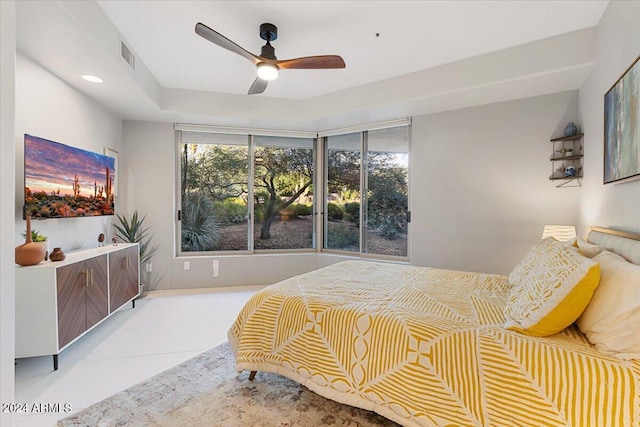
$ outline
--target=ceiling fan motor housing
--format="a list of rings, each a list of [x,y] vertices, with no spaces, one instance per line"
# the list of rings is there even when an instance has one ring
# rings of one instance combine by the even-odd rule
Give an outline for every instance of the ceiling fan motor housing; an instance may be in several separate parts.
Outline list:
[[[274,49],[269,42],[277,39],[277,28],[275,25],[268,23],[264,23],[260,25],[260,37],[267,42],[261,49],[261,56],[268,59],[277,60]]]
[[[275,41],[277,38],[277,27],[274,25],[270,23],[264,23],[260,25],[260,37],[268,42],[271,41]]]
[[[266,42],[268,43],[261,47],[261,56],[269,59],[276,60],[275,51],[273,47],[271,46],[269,42]]]

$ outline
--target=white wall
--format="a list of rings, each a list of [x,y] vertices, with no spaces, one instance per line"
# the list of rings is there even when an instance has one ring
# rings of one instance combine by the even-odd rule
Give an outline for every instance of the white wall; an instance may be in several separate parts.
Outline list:
[[[24,203],[23,176],[24,152],[23,137],[25,133],[94,152],[103,153],[103,147],[110,147],[118,151],[122,151],[122,120],[114,114],[38,65],[25,56],[18,54],[16,64],[16,76],[15,179],[15,219],[16,223],[15,244],[23,243],[24,239],[21,235],[25,229],[25,222],[22,218],[22,207]],[[70,218],[52,219],[32,222],[32,226],[48,236],[50,248],[61,247],[64,252],[98,245],[97,238],[101,232],[110,237],[113,233],[111,223],[114,216],[103,217]],[[123,209],[125,204],[118,198],[116,202],[116,211]],[[120,161],[119,168],[126,167],[126,162]]]
[[[0,26],[1,30],[0,47],[0,109],[0,264],[0,403],[14,403],[15,307],[15,285],[14,248],[13,244],[15,231],[14,210],[14,182],[15,170],[14,147],[15,111],[15,57],[16,35],[15,1],[0,1]],[[0,415],[0,426],[13,426],[13,414],[2,411]]]
[[[640,54],[640,2],[624,1],[611,1],[608,6],[597,28],[597,59],[596,64],[588,78],[580,89],[580,121],[583,125],[585,133],[585,175],[584,186],[579,203],[579,222],[581,234],[585,235],[588,227],[593,225],[617,227],[634,231],[640,231],[640,180],[616,184],[603,185],[604,109],[604,95],[609,89]]]
[[[411,156],[411,199],[412,221],[410,233],[410,253],[412,264],[454,269],[507,274],[533,244],[540,239],[544,224],[575,224],[580,188],[557,188],[548,178],[551,173],[550,157],[552,150],[550,139],[562,135],[565,124],[577,118],[577,93],[573,91],[417,117],[413,118]]]

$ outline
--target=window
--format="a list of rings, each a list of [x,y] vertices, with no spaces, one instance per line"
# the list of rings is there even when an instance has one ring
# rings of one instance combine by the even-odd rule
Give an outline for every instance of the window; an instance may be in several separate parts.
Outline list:
[[[326,174],[327,178],[326,182],[325,231],[325,248],[355,252],[360,252],[360,212],[361,206],[360,187],[361,175],[360,171],[361,159],[361,132],[341,135],[326,137],[326,161],[327,167]]]
[[[314,205],[313,190],[314,166],[314,140],[309,138],[289,138],[266,136],[255,136],[254,168],[254,241],[255,249],[290,249],[313,248],[314,223],[313,218]]]
[[[392,127],[346,134],[330,135],[325,138],[326,178],[325,186],[324,249],[394,257],[408,257],[408,170],[409,126],[396,126]]]
[[[198,253],[284,249],[290,250],[315,248],[314,205],[314,138],[242,135],[182,130],[178,132],[180,165],[179,200],[179,220],[178,225],[180,240],[179,253]]]
[[[180,168],[181,184],[180,189],[181,215],[181,252],[238,251],[248,250],[248,212],[249,188],[248,184],[249,162],[249,136],[196,132],[182,132],[182,141],[180,145]]]
[[[306,132],[268,131],[254,135],[248,130],[212,128],[206,126],[176,125],[179,179],[177,183],[178,233],[177,254],[246,253],[265,251],[308,251],[316,248],[316,227],[322,238],[321,250],[366,256],[408,258],[409,194],[408,188],[409,120],[400,120],[374,127],[331,132],[318,139],[315,134]],[[322,185],[316,186],[315,179],[322,179]],[[324,219],[316,224],[315,217]]]
[[[366,189],[366,238],[363,252],[374,254],[407,257],[408,201],[408,126],[403,126],[367,132],[367,140]]]

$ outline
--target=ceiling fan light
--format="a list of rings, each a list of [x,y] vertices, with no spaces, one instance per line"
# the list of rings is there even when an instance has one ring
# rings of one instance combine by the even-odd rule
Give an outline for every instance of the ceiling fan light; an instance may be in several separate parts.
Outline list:
[[[278,67],[274,65],[266,63],[261,63],[257,65],[257,74],[259,78],[269,81],[274,80],[278,77]]]

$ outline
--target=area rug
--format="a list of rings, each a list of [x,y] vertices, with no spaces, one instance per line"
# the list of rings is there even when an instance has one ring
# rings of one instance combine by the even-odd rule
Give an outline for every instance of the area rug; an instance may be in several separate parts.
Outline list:
[[[122,426],[186,426],[263,427],[282,426],[292,427],[341,426],[360,427],[398,425],[372,412],[337,403],[317,395],[298,383],[276,374],[259,372],[254,381],[248,381],[248,372],[237,373],[235,363],[229,344],[225,343],[170,369],[59,421],[57,426],[89,426],[93,427]]]

